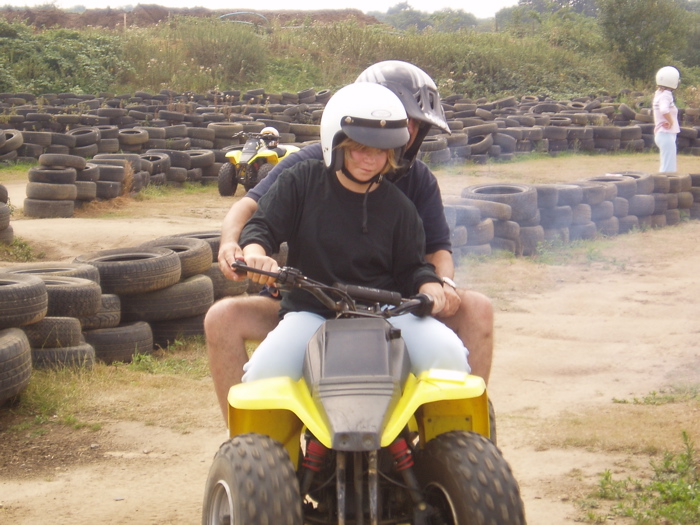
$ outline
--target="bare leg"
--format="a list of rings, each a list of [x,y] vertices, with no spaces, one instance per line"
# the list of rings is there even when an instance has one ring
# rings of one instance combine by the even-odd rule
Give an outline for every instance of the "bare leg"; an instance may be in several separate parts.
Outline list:
[[[491,301],[483,294],[468,290],[458,289],[457,292],[461,299],[460,307],[455,314],[451,317],[440,320],[457,333],[457,334],[469,351],[468,359],[473,375],[481,376],[488,385],[492,362],[494,341],[493,337],[494,317]]]
[[[205,318],[204,324],[210,370],[219,404],[226,424],[228,424],[228,392],[231,386],[240,383],[243,372],[242,367],[248,360],[245,345],[245,340],[263,340],[278,322],[279,301],[261,296],[241,296],[225,298],[215,303],[209,310]]]

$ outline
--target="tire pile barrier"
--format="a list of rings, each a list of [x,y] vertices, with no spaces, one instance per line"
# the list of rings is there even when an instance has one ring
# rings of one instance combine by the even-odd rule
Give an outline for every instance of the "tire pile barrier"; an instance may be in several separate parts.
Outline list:
[[[605,153],[617,151],[647,151],[655,148],[653,136],[653,117],[649,108],[642,107],[642,93],[631,93],[638,101],[633,107],[617,102],[610,96],[574,98],[570,100],[555,100],[543,97],[525,96],[519,100],[511,96],[490,102],[485,99],[474,100],[458,95],[447,96],[442,101],[451,131],[450,135],[434,130],[420,147],[419,158],[430,164],[439,164],[465,160],[483,164],[490,159],[509,160],[516,156],[532,152],[553,153],[564,151],[580,151],[596,153]],[[700,155],[698,109],[690,108],[680,112],[681,131],[677,139],[678,151],[685,154]]]
[[[632,231],[676,225],[685,218],[700,219],[700,174],[627,172],[600,175],[569,183],[553,184],[482,184],[465,187],[459,196],[445,196],[443,200],[446,218],[452,235],[454,261],[458,265],[462,257],[469,255],[490,255],[493,250],[506,250],[517,256],[534,256],[540,244],[546,242],[568,243],[575,240],[594,238],[599,235],[612,236]]]
[[[300,145],[319,140],[319,122],[331,90],[270,93],[261,88],[247,91],[211,91],[204,94],[180,93],[165,89],[156,94],[141,91],[123,95],[101,93],[97,95],[0,93],[0,127],[6,130],[0,136],[0,161],[35,160],[45,153],[91,157],[101,153],[146,153],[150,150],[168,150],[170,155],[189,150],[206,150],[214,152],[214,163],[224,163],[226,150],[241,145],[235,134],[242,131],[259,132],[264,126],[273,126],[279,130],[282,143]],[[542,96],[506,97],[493,101],[483,98],[474,100],[459,94],[445,96],[442,102],[452,135],[433,130],[420,147],[419,158],[432,165],[465,162],[485,163],[490,159],[506,160],[532,152],[582,151],[600,153],[623,150],[642,151],[653,149],[653,118],[641,92],[627,92],[628,105],[609,95],[578,97],[567,100],[556,100]],[[208,157],[190,163],[186,160],[174,164],[174,174],[164,177],[169,184],[189,181],[214,182],[220,165],[211,165]],[[681,131],[677,139],[679,153],[700,155],[698,136],[700,108],[687,108],[680,111]]]
[[[98,361],[106,363],[130,362],[136,354],[148,354],[158,347],[166,347],[182,336],[202,335],[204,315],[215,300],[228,296],[239,295],[255,289],[249,281],[233,282],[224,277],[215,261],[220,235],[218,231],[185,233],[175,236],[162,237],[135,247],[106,250],[80,255],[70,263],[30,263],[0,268],[0,403],[19,394],[29,382],[31,370],[64,366],[90,368]]]

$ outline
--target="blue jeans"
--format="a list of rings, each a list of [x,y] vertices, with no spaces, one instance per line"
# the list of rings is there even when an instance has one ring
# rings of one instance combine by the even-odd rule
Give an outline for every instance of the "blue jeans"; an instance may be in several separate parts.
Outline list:
[[[304,356],[307,343],[326,319],[310,312],[290,312],[283,318],[275,329],[268,334],[255,351],[249,362],[244,365],[243,382],[272,377],[287,376],[296,381],[301,378]],[[411,314],[394,317],[388,320],[393,326],[400,329],[409,354],[412,366],[412,372],[416,375],[432,368],[469,372],[470,368],[467,361],[468,351],[454,332],[444,324],[432,317],[419,318]]]
[[[677,151],[676,140],[677,134],[675,133],[663,132],[657,132],[654,137],[655,143],[660,151],[660,165],[659,172],[677,172],[677,165],[676,161]]]

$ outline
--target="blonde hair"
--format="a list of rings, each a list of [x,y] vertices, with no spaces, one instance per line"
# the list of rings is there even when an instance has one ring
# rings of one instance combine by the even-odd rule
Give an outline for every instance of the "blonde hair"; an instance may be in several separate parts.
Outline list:
[[[351,151],[367,152],[372,150],[379,151],[385,151],[387,154],[387,160],[384,166],[380,171],[379,174],[383,175],[398,168],[396,149],[391,149],[383,150],[362,144],[352,139],[345,137],[336,147],[336,149],[341,151],[344,156],[344,160],[347,161]]]

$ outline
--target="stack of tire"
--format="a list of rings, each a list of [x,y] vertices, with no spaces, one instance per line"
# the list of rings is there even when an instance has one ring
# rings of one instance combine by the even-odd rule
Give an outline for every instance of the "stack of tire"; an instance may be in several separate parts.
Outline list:
[[[534,186],[522,184],[482,184],[465,187],[460,196],[481,209],[482,217],[486,216],[491,220],[491,225],[485,224],[479,226],[490,234],[482,236],[483,240],[492,248],[504,249],[517,254],[529,255],[534,252],[537,246],[544,238],[544,230],[540,223],[540,218],[537,202],[537,192]],[[483,251],[489,250],[484,246]]]
[[[599,235],[612,236],[638,229],[657,228],[679,224],[683,217],[700,218],[700,175],[673,173],[651,173],[627,171],[605,174],[570,183],[524,185],[520,184],[482,184],[464,188],[460,197],[447,196],[443,199],[445,214],[453,238],[453,256],[457,264],[463,255],[488,254],[490,250],[506,250],[518,255],[534,255],[542,242],[567,243],[574,240],[591,239]]]
[[[83,339],[81,321],[96,315],[100,309],[101,289],[98,282],[99,276],[92,266],[56,263],[29,263],[3,268],[1,280],[6,284],[0,288],[3,302],[9,307],[15,302],[14,309],[15,326],[23,330],[31,350],[32,367],[36,369],[69,366],[91,368],[95,360],[95,349]]]
[[[78,170],[84,170],[88,165],[84,157],[75,155],[49,154],[44,154],[39,157],[38,165],[29,169],[26,190],[27,197],[24,201],[23,211],[26,216],[38,218],[72,217],[74,213],[75,202],[78,196],[76,183]]]
[[[690,217],[692,219],[700,219],[700,174],[690,174],[691,180],[691,188],[690,190],[693,196],[693,203],[689,211]]]
[[[122,299],[122,316],[127,321],[147,321],[151,326],[154,344],[164,348],[173,343],[181,336],[203,335],[204,317],[215,298],[213,281],[206,274],[211,268],[213,256],[210,244],[206,240],[190,237],[168,236],[144,243],[139,247],[148,249],[155,248],[172,250],[179,256],[181,269],[179,282],[152,292],[124,295]]]
[[[4,185],[0,184],[0,243],[5,244],[11,244],[14,239],[14,233],[13,228],[10,222],[12,211],[9,202],[8,190]]]

